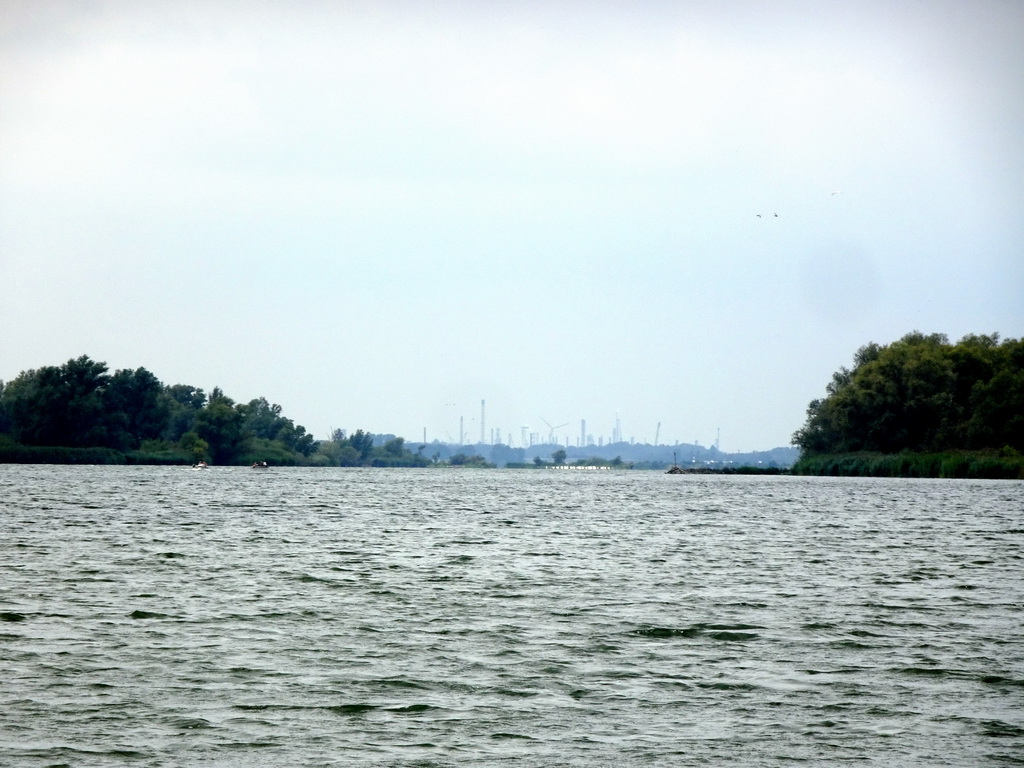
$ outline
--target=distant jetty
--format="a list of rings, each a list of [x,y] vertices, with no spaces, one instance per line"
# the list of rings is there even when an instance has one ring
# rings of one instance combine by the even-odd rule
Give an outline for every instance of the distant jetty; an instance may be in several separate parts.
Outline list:
[[[719,467],[696,466],[692,467],[682,467],[674,465],[667,470],[665,474],[695,474],[706,475],[710,474],[719,475],[773,475],[790,474],[789,469],[769,466],[752,466],[746,465]]]

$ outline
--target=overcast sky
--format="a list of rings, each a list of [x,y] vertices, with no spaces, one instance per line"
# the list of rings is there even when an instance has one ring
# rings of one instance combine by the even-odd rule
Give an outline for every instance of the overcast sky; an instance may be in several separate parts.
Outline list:
[[[785,446],[832,375],[866,342],[888,343],[915,329],[928,333],[1024,335],[1024,2],[898,2],[61,2],[4,0],[0,10],[0,379],[86,354],[114,369],[145,367],[165,382],[220,388],[240,402],[263,395],[320,438],[333,427],[450,440],[480,437],[480,400],[487,400],[485,429],[518,446],[523,428],[576,441],[581,426],[607,442],[618,416],[625,440],[689,441],[733,451]]]

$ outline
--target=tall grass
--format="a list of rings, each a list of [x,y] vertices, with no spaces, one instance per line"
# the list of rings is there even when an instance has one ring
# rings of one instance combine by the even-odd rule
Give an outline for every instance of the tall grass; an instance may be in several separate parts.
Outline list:
[[[45,464],[124,464],[128,461],[122,452],[107,448],[94,447],[90,448],[24,446],[6,442],[0,442],[0,463]]]
[[[885,454],[878,453],[824,454],[801,458],[792,468],[791,473],[799,475],[933,478],[1008,479],[1024,479],[1024,455],[1011,449],[997,451],[970,452],[966,451],[921,454],[913,453]]]

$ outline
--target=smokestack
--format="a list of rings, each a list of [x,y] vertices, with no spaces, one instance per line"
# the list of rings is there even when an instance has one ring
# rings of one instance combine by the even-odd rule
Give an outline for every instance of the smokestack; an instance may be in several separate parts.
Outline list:
[[[481,414],[480,437],[480,441],[482,444],[485,443],[485,400],[481,399]]]

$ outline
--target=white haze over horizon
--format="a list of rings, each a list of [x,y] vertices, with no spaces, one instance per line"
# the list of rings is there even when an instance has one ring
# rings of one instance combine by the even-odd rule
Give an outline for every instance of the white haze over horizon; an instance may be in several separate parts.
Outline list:
[[[446,441],[480,437],[480,401],[487,400],[486,429],[519,446],[522,427],[575,442],[581,427],[608,442],[618,416],[626,440],[684,442],[748,451],[786,445],[835,371],[867,342],[889,343],[911,331],[1024,337],[1024,4],[1017,2],[525,2],[8,2],[0,12],[0,380],[86,354],[114,369],[145,367],[165,382],[220,388],[240,402],[264,395],[319,438],[338,427]]]

